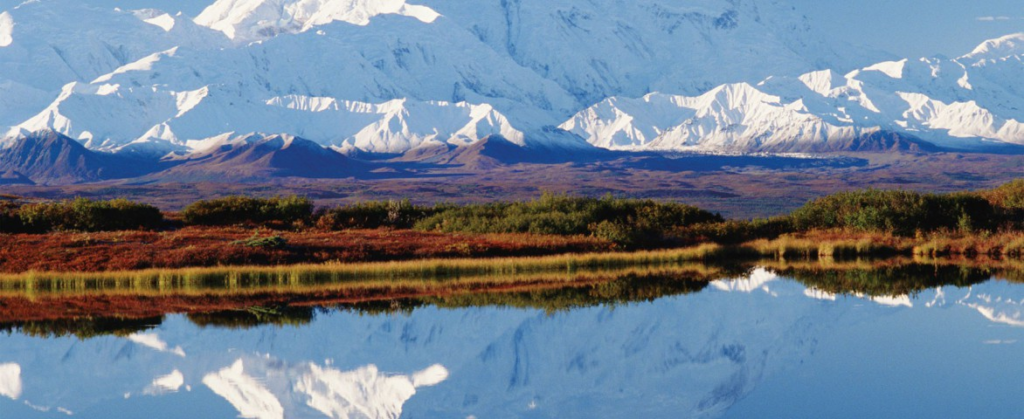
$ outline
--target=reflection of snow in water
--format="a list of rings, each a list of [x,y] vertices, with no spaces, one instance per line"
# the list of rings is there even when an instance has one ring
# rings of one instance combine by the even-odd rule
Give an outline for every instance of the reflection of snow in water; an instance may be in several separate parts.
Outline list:
[[[0,396],[4,396],[15,400],[19,398],[22,392],[21,369],[20,365],[15,363],[8,363],[4,364],[0,364]]]
[[[715,282],[704,292],[658,299],[650,303],[583,308],[554,313],[531,309],[465,308],[454,309],[423,308],[404,315],[360,315],[338,312],[315,317],[310,324],[295,328],[267,326],[248,329],[200,328],[180,315],[171,315],[159,328],[124,339],[107,336],[78,342],[56,339],[43,341],[18,335],[0,336],[0,347],[8,364],[0,367],[0,394],[11,397],[11,370],[17,369],[19,399],[82,411],[95,409],[115,395],[134,394],[160,395],[186,390],[202,381],[210,390],[176,394],[177,399],[197,400],[253,418],[316,417],[399,417],[403,412],[420,417],[517,416],[584,417],[648,417],[664,415],[667,409],[697,417],[717,417],[754,392],[762,380],[812,358],[819,343],[850,324],[872,325],[912,321],[947,321],[946,314],[975,319],[974,324],[990,324],[977,314],[981,311],[991,321],[1014,320],[1020,323],[1024,286],[994,280],[970,289],[948,286],[895,297],[839,295],[786,279],[760,267],[745,277]],[[971,337],[970,343],[994,350],[1024,340],[1019,329],[1004,327]],[[941,317],[917,316],[926,307],[950,310]],[[34,372],[22,393],[19,365]],[[403,374],[382,373],[376,366]],[[132,403],[155,403],[144,397]]]
[[[823,300],[830,301],[836,301],[837,297],[836,294],[814,288],[808,288],[804,290],[804,295],[813,299]]]
[[[957,304],[965,306],[975,310],[988,320],[997,323],[1017,327],[1024,327],[1024,293],[1019,285],[1015,287],[1006,287],[1006,290],[998,295],[987,293],[975,293],[973,287],[969,289],[965,296],[956,301]],[[1014,293],[1019,294],[1017,299],[1009,295]]]
[[[144,390],[143,394],[152,395],[158,395],[173,392],[177,392],[184,384],[184,375],[178,370],[176,369],[169,374],[155,379],[151,385]]]
[[[242,417],[249,418],[271,419],[284,417],[284,409],[277,397],[254,378],[246,374],[244,370],[243,361],[240,359],[231,366],[210,374],[203,378],[203,382],[217,394],[224,398],[236,408]]]
[[[866,298],[873,302],[884,306],[895,307],[913,307],[913,303],[908,295],[898,295],[896,296],[871,296]],[[855,296],[859,298],[865,298],[865,295],[860,293],[856,293]]]
[[[136,333],[128,336],[128,339],[133,342],[161,352],[168,352],[182,357],[186,357],[184,350],[179,346],[169,350],[169,345],[165,342],[155,333]]]
[[[955,301],[956,305],[966,306],[976,311],[991,322],[1024,328],[1024,294],[1018,299],[1002,296],[994,296],[987,294],[972,294],[973,288],[968,287],[964,296]],[[768,285],[782,278],[773,271],[760,267],[753,270],[746,278],[713,281],[709,284],[720,291],[750,293],[759,290],[773,296],[778,296]],[[957,293],[958,287],[938,287],[933,290],[934,294],[930,299],[923,295],[913,298],[907,294],[890,296],[869,296],[862,293],[852,293],[853,297],[864,299],[886,307],[900,307],[913,308],[915,299],[925,300],[924,307],[935,308],[947,306],[947,292]],[[827,301],[837,301],[838,294],[810,287],[803,290],[803,295],[809,298]],[[1020,287],[1004,289],[1017,291]]]
[[[760,267],[753,270],[748,277],[725,280],[712,281],[710,284],[717,289],[728,292],[740,292],[749,293],[759,289],[767,293],[772,294],[767,284],[780,279],[776,273]]]
[[[416,388],[435,385],[448,378],[448,370],[439,364],[410,375],[384,375],[372,364],[348,372],[310,363],[289,365],[285,362],[264,357],[240,359],[228,367],[206,375],[203,379],[203,383],[234,406],[244,418],[278,418],[297,416],[306,416],[307,408],[332,418],[395,418],[400,417],[404,403],[416,393]]]
[[[987,319],[993,322],[1019,327],[1024,327],[1024,320],[1019,309],[1012,312],[1000,312],[994,307],[987,307],[975,304],[967,304],[967,306],[975,309]]]

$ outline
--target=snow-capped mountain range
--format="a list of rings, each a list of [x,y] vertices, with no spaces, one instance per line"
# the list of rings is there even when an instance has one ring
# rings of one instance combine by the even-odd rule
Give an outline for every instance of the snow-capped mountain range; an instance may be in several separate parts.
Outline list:
[[[988,41],[964,57],[875,61],[889,57],[823,41],[802,16],[779,0],[654,1],[560,0],[550,2],[430,0],[216,0],[195,18],[160,11],[97,8],[71,0],[32,0],[0,12],[0,126],[9,139],[49,129],[82,142],[88,149],[156,157],[197,153],[210,138],[256,132],[297,136],[341,152],[401,154],[430,145],[464,146],[494,135],[526,148],[586,149],[592,147],[629,150],[739,152],[846,151],[868,139],[892,136],[949,148],[971,149],[1024,143],[1024,33]]]

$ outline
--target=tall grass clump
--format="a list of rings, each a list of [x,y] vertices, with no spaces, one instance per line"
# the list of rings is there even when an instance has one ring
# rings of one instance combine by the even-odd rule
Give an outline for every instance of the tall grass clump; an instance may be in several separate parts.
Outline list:
[[[608,240],[625,247],[645,247],[658,244],[666,238],[665,232],[672,229],[699,223],[722,222],[722,217],[689,205],[634,199],[618,199],[609,195],[599,199],[567,196],[545,193],[539,199],[519,202],[509,202],[441,208],[414,225],[416,229],[430,231],[473,233],[522,233],[568,235],[589,235]]]
[[[197,201],[187,206],[182,212],[182,220],[187,225],[218,226],[241,225],[258,225],[270,227],[289,227],[297,224],[308,223],[312,219],[314,207],[313,202],[308,198],[291,195],[286,197],[256,198],[241,196],[231,196],[219,199]]]
[[[88,232],[130,230],[153,230],[161,227],[165,219],[158,209],[150,205],[133,202],[125,199],[117,199],[105,201],[96,201],[83,198],[43,203],[36,203],[20,205],[8,202],[0,204],[0,231],[8,233],[34,233],[39,234],[57,231],[84,231]]]

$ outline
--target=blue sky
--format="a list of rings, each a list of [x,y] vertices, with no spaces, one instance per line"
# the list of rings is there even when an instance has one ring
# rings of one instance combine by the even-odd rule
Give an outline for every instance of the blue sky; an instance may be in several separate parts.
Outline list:
[[[903,57],[917,57],[941,54],[953,57],[965,54],[985,40],[1013,33],[1024,32],[1024,0],[789,0],[821,29],[826,30],[833,36],[844,41],[884,50]]]
[[[1024,0],[777,0],[783,2],[790,2],[800,11],[810,18],[813,24],[836,39],[885,51],[903,57],[917,57],[941,54],[953,57],[967,53],[984,40],[1012,33],[1024,32]],[[170,11],[181,11],[193,16],[215,0],[82,0],[97,4],[130,8],[152,7]],[[0,0],[0,5],[20,2],[20,0]]]

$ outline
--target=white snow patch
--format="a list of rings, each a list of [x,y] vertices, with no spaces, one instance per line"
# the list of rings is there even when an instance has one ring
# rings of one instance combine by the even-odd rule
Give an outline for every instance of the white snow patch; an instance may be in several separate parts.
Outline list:
[[[173,17],[166,13],[156,16],[142,21],[159,27],[168,32],[171,31],[176,23],[174,17]]]
[[[147,56],[134,62],[127,64],[116,69],[112,72],[95,79],[92,83],[101,83],[109,81],[116,75],[122,74],[133,71],[146,71],[151,70],[153,65],[158,62],[164,57],[173,57],[176,53],[179,47],[175,47],[164,51],[155,53]]]
[[[913,304],[908,295],[900,295],[898,296],[882,296],[868,297],[869,300],[881,305],[892,307],[913,307]],[[858,297],[863,297],[863,295],[858,294]]]
[[[395,14],[412,17],[424,23],[433,23],[441,14],[426,6],[406,4],[405,0],[218,0],[200,13],[194,21],[198,24],[221,32],[237,42],[243,43],[270,38],[282,33],[297,33],[306,31],[315,27],[339,21],[361,26],[367,26],[372,18],[379,15]]]
[[[946,300],[945,291],[940,287],[935,288],[935,294],[933,300],[924,305],[929,308],[938,307],[944,306],[946,304]]]
[[[144,391],[143,394],[152,395],[157,395],[172,392],[177,392],[184,384],[184,375],[179,370],[175,369],[174,371],[164,376],[156,378]]]
[[[806,296],[814,299],[832,301],[836,301],[837,295],[829,292],[814,288],[806,288],[803,293]]]
[[[204,98],[206,98],[209,94],[209,87],[204,87],[200,89],[192,91],[174,93],[176,101],[176,105],[178,112],[175,117],[179,118],[200,104]]]
[[[992,307],[984,306],[977,304],[967,304],[967,306],[975,309],[987,319],[995,323],[1005,324],[1016,327],[1024,327],[1024,316],[1019,309],[1013,312],[999,311]]]
[[[442,365],[434,365],[411,376],[397,375],[390,376],[380,373],[375,365],[370,365],[346,372],[310,364],[308,373],[300,377],[294,385],[296,392],[308,394],[308,405],[329,417],[340,418],[356,417],[387,418],[400,418],[404,403],[416,393],[415,388],[425,386],[431,386],[439,383],[448,377],[448,371]]]
[[[904,59],[905,60],[893,61],[889,61],[878,63],[868,67],[864,68],[864,71],[879,71],[891,78],[896,79],[902,79],[904,70],[908,60]]]
[[[14,400],[17,400],[22,394],[21,368],[19,364],[13,363],[7,363],[3,364],[0,364],[0,396],[4,396]]]
[[[258,381],[245,373],[243,362],[240,358],[232,365],[217,372],[206,375],[203,379],[203,383],[215,393],[224,398],[239,411],[241,417],[263,419],[284,419],[284,409],[281,403],[274,394]]]
[[[111,95],[117,93],[121,86],[117,84],[101,84],[96,87],[96,96],[106,96]]]
[[[165,352],[184,357],[186,356],[184,350],[179,346],[170,349],[168,344],[161,339],[156,333],[136,333],[128,336],[128,339],[133,342],[161,352]]]
[[[7,47],[13,43],[13,32],[15,24],[13,18],[9,12],[5,11],[0,14],[0,47]]]
[[[970,53],[961,58],[972,60],[992,60],[1010,56],[1024,54],[1024,33],[1016,33],[993,39],[987,40],[980,44]]]
[[[435,364],[421,371],[414,373],[412,377],[413,387],[424,387],[437,385],[447,379],[449,374],[448,370],[443,366],[439,364]]]
[[[748,278],[740,278],[729,280],[720,280],[711,282],[711,285],[717,289],[728,292],[740,292],[749,293],[758,290],[764,290],[767,294],[771,292],[767,286],[768,283],[778,280],[779,278],[777,274],[762,267],[758,267],[751,272]]]

